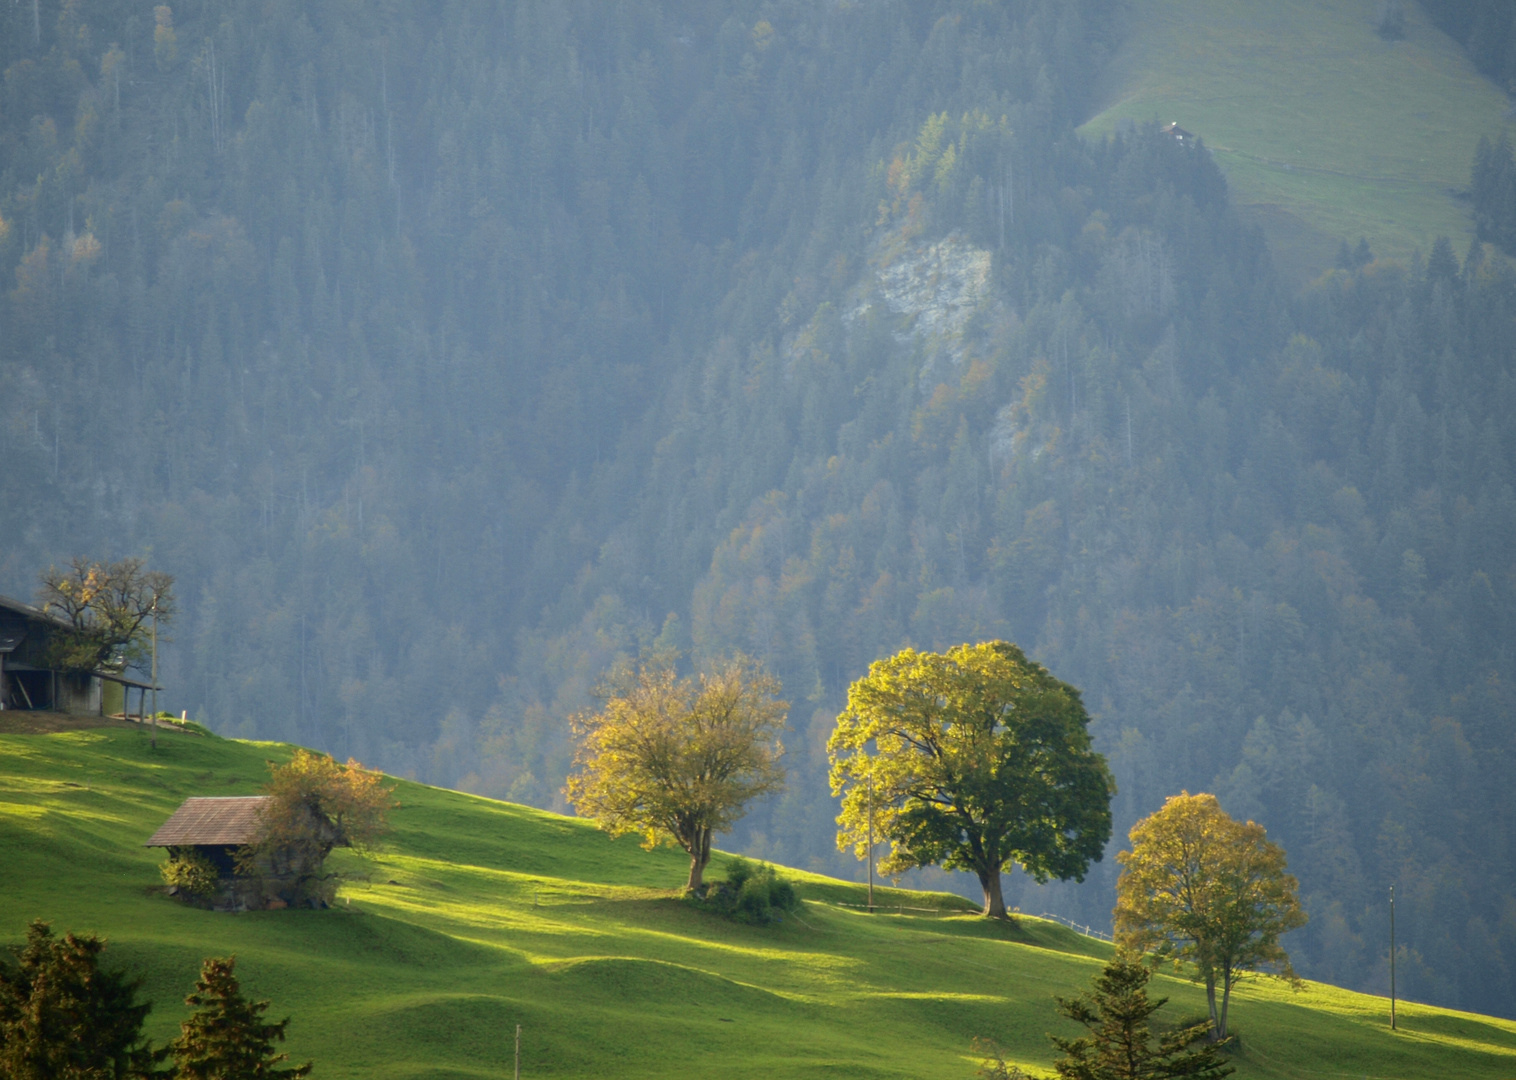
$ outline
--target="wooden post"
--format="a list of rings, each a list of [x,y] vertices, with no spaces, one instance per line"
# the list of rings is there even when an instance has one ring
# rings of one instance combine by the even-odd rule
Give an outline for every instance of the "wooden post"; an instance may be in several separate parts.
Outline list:
[[[1390,888],[1390,986],[1391,991],[1390,1000],[1390,1014],[1392,1031],[1397,1029],[1396,1014],[1395,955],[1395,923],[1394,888],[1393,884]]]
[[[867,855],[868,869],[868,913],[874,913],[874,863],[873,859],[874,843],[873,820],[873,785],[871,773],[868,779],[868,851]]]
[[[516,1026],[515,1037],[515,1061],[514,1074],[515,1080],[520,1080],[520,1052],[521,1026],[518,1022]]]
[[[156,601],[154,601],[152,609],[153,620],[152,627],[152,661],[151,666],[152,698],[154,703],[151,744],[152,749],[156,750],[156,736],[158,728],[158,710],[157,689],[158,675],[157,652],[157,624]]]

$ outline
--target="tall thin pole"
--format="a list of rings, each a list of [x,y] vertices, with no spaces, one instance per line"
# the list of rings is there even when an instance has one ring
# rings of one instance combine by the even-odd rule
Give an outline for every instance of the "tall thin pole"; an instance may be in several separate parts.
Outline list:
[[[153,709],[151,748],[156,750],[156,736],[158,728],[158,716],[157,686],[158,678],[157,645],[157,625],[156,598],[152,605],[152,667],[151,674]]]
[[[521,1026],[518,1022],[516,1026],[515,1037],[515,1061],[514,1074],[515,1080],[520,1080],[520,1052]]]
[[[874,832],[873,781],[871,773],[868,779],[868,852],[867,856],[868,868],[868,910],[871,914],[874,910],[874,862],[873,858],[874,844]]]
[[[1390,908],[1390,966],[1391,998],[1391,1025],[1393,1031],[1397,1029],[1396,1012],[1395,957],[1396,952],[1395,935],[1395,910],[1394,887],[1393,884],[1390,888],[1389,904]]]

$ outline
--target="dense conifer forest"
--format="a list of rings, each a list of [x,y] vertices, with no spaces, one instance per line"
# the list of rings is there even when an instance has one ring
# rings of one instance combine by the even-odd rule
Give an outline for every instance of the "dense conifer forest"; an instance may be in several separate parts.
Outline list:
[[[801,0],[175,3],[33,0],[0,12],[0,591],[29,597],[40,569],[73,555],[139,554],[177,578],[183,613],[165,656],[169,703],[227,734],[292,740],[433,782],[561,809],[571,715],[614,659],[675,647],[692,663],[743,650],[781,676],[791,705],[788,791],[745,821],[728,844],[764,858],[854,876],[862,869],[837,851],[823,749],[848,683],[896,648],[1006,637],[1081,689],[1118,782],[1116,837],[1178,790],[1209,791],[1285,845],[1312,919],[1289,946],[1300,974],[1379,992],[1387,988],[1387,887],[1397,885],[1402,994],[1516,1017],[1516,545],[1516,273],[1495,247],[1439,244],[1408,265],[1373,258],[1371,237],[1300,294],[1281,284],[1260,234],[1241,223],[1207,151],[1138,126],[1102,143],[1079,139],[1093,80],[1130,15],[1117,0],[812,4]],[[1108,924],[1116,869],[1109,856],[1080,887],[1007,882],[1007,902]]]

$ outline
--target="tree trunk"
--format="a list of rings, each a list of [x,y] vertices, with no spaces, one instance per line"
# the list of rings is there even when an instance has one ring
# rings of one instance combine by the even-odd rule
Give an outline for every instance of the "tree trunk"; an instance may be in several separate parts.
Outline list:
[[[1216,1036],[1217,1041],[1227,1038],[1227,1028],[1228,1012],[1231,984],[1230,967],[1224,967],[1222,973],[1223,982],[1222,995],[1222,1002],[1220,1012],[1220,1021],[1217,1027]]]
[[[978,874],[984,891],[985,905],[982,914],[986,917],[1003,919],[1008,918],[1001,887],[1001,876],[998,867],[987,872],[982,871]]]
[[[691,857],[691,865],[686,890],[691,892],[699,889],[703,883],[703,870],[710,860],[712,840],[711,830],[707,828],[695,829],[694,837],[687,849]]]
[[[1221,1037],[1221,1031],[1218,1014],[1215,990],[1215,978],[1214,973],[1207,971],[1205,975],[1206,992],[1211,1023],[1211,1030],[1208,1036],[1208,1041],[1217,1042]]]

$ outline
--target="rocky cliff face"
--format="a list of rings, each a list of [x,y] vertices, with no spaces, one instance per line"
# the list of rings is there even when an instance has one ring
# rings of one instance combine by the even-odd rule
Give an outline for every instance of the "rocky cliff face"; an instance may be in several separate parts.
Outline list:
[[[939,377],[964,363],[972,318],[990,303],[992,253],[971,243],[958,231],[933,243],[913,242],[904,230],[894,230],[882,237],[876,246],[870,274],[860,285],[860,301],[850,314],[855,318],[867,312],[874,304],[881,304],[901,318],[900,339],[918,346],[924,354],[919,383],[923,391],[929,391]]]

